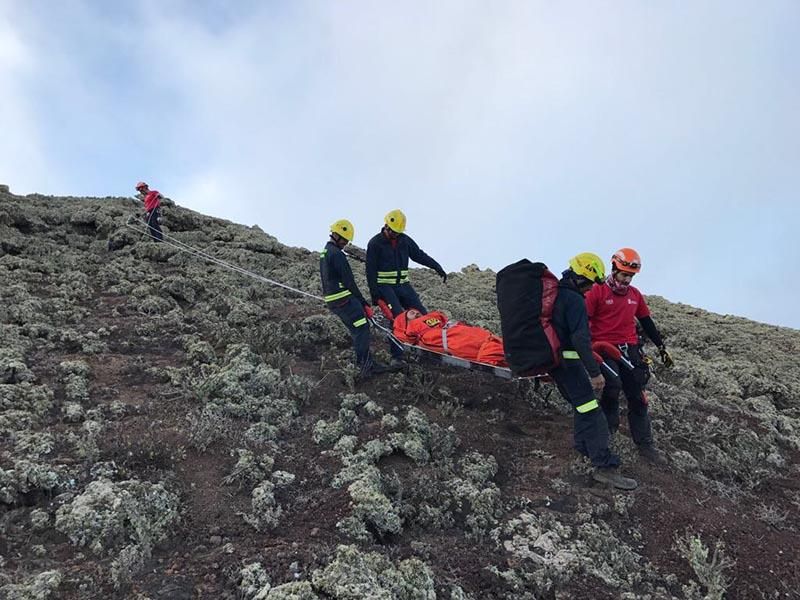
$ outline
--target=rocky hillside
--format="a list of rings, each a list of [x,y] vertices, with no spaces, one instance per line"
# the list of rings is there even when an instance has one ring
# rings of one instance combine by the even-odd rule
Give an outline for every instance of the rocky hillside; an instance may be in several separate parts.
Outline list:
[[[668,372],[657,366],[649,393],[656,437],[670,464],[654,468],[640,462],[625,428],[614,443],[640,488],[625,495],[591,482],[589,465],[571,449],[571,416],[554,389],[413,361],[407,371],[355,385],[346,330],[318,302],[219,267],[125,228],[126,219],[140,208],[134,200],[15,196],[3,190],[0,196],[0,598],[211,598],[287,600],[546,599],[797,598],[800,587],[800,476],[800,332],[649,298],[656,320],[667,337],[677,365]],[[268,234],[171,205],[165,210],[165,232],[182,243],[287,285],[319,295],[316,252],[284,246]],[[468,266],[443,285],[430,271],[414,271],[412,277],[428,307],[442,308],[455,317],[500,331],[493,293],[494,273]]]

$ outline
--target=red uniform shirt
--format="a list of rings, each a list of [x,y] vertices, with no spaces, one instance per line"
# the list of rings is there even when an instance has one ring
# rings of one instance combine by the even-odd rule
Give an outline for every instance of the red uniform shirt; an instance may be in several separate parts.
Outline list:
[[[149,212],[156,208],[160,207],[160,201],[161,195],[158,191],[154,190],[150,190],[146,195],[144,201],[144,207],[146,212]]]
[[[615,295],[607,283],[594,285],[585,296],[586,307],[588,313],[592,342],[609,342],[615,344],[637,344],[638,340],[634,318],[642,318],[650,316],[650,312],[643,296],[637,288],[630,286],[626,295]]]

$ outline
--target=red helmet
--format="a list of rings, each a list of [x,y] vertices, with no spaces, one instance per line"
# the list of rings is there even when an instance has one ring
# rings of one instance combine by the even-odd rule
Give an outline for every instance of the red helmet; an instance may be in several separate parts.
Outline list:
[[[149,185],[144,182],[141,181],[137,183],[135,187],[136,190],[140,190],[144,188],[147,188],[148,186]]]
[[[634,274],[639,273],[641,268],[641,260],[639,255],[633,248],[623,248],[614,253],[611,259],[613,269],[619,271]]]

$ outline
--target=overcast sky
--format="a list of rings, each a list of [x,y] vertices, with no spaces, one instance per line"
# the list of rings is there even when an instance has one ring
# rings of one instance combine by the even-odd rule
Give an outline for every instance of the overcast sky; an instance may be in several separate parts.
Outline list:
[[[287,244],[315,249],[325,244],[329,224],[340,217],[353,220],[361,247],[380,229],[385,212],[400,207],[408,216],[408,233],[449,271],[471,264],[497,269],[522,257],[543,261],[559,272],[576,252],[593,251],[607,259],[618,247],[633,246],[643,257],[643,270],[634,282],[642,291],[719,312],[799,328],[800,260],[798,187],[800,183],[800,5],[799,1],[514,1],[210,1],[0,0],[0,180],[17,193],[93,196],[129,195],[140,178],[184,206],[263,229]]]

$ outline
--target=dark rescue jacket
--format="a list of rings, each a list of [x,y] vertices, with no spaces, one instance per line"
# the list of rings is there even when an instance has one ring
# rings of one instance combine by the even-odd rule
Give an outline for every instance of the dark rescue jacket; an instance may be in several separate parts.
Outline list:
[[[440,264],[420,249],[416,242],[406,234],[399,234],[396,240],[390,240],[383,230],[369,241],[366,253],[366,272],[370,293],[374,302],[381,298],[378,288],[379,285],[399,285],[409,282],[408,271],[409,258],[417,263],[430,268],[439,273],[444,273]]]
[[[567,271],[559,282],[558,294],[554,303],[551,321],[561,343],[561,353],[573,352],[577,353],[590,377],[594,377],[601,374],[600,367],[592,354],[591,337],[588,320],[588,316],[584,299],[578,288],[573,275]]]
[[[361,304],[367,304],[354,279],[352,271],[346,256],[342,251],[333,241],[329,241],[320,255],[320,273],[324,299],[327,305],[341,304],[344,300],[353,295]]]

